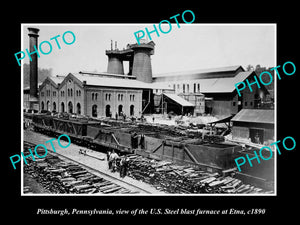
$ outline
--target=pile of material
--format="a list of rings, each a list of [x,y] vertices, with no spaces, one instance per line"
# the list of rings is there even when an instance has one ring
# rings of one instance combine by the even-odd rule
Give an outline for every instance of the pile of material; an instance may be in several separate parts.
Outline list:
[[[133,155],[129,157],[129,171],[128,176],[141,181],[151,184],[159,190],[169,193],[187,194],[194,193],[237,193],[250,194],[272,193],[248,184],[243,184],[241,180],[228,176],[221,176],[217,173],[209,173],[202,170],[193,168],[188,166],[179,166],[167,161],[161,161],[151,160],[141,156]]]
[[[47,158],[43,159],[36,159],[36,161],[31,161],[29,164],[24,166],[24,173],[28,174],[32,177],[47,190],[53,193],[61,194],[65,193],[88,194],[98,193],[105,194],[131,194],[136,193],[104,179],[91,173],[84,168],[76,164],[67,162],[60,160],[57,156],[49,155],[48,153]],[[27,189],[23,191],[27,192]]]
[[[225,137],[220,135],[215,135],[211,134],[213,135],[205,135],[204,137],[204,141],[211,143],[220,143],[225,141]]]

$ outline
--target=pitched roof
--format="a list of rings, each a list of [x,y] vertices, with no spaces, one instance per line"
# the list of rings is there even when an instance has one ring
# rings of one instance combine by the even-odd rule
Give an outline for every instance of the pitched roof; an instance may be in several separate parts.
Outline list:
[[[205,94],[208,93],[230,93],[234,91],[235,89],[235,84],[243,81],[255,72],[251,71],[243,71],[245,72],[240,72],[234,76],[227,77],[211,78],[206,78],[196,79],[191,81],[188,76],[185,81],[179,81],[180,83],[183,82],[190,83],[188,84],[195,83],[199,83],[200,85],[200,89],[201,93]],[[165,81],[161,82],[157,81],[152,84],[158,85],[160,84],[171,85],[177,82],[177,80],[172,80],[170,81]]]
[[[58,76],[52,76],[48,77],[56,84],[59,84],[64,80],[65,76],[61,76],[57,75]]]
[[[47,76],[45,80],[39,85],[39,88],[43,88],[43,87],[46,83],[50,83],[56,88],[58,88],[59,84],[61,84],[65,78],[65,76],[60,76],[56,75],[58,76]]]
[[[235,115],[231,120],[232,121],[244,122],[261,123],[274,124],[275,117],[274,116],[274,110],[258,109],[243,109]]]
[[[234,91],[235,89],[235,85],[236,83],[244,81],[245,79],[253,73],[253,71],[246,71],[244,72],[239,72],[236,76],[232,77],[215,78],[211,79],[201,79],[200,82],[200,89],[202,93],[217,93],[222,92],[230,93]]]
[[[126,79],[111,77],[106,77],[88,74],[76,73],[72,73],[72,75],[82,82],[86,81],[86,85],[96,86],[115,87],[129,88],[146,89],[172,89],[166,84],[159,84],[147,83],[136,80],[130,79]]]
[[[157,78],[159,79],[164,77],[169,78],[173,77],[180,78],[182,77],[185,78],[188,76],[189,78],[193,77],[198,78],[196,77],[200,77],[206,74],[219,73],[228,73],[226,74],[232,73],[231,76],[234,76],[234,74],[240,67],[243,72],[245,70],[239,65],[234,65],[236,66],[231,66],[215,68],[201,69],[186,71],[173,72],[169,73],[157,74],[153,76],[155,80]]]
[[[187,101],[183,98],[175,94],[167,93],[162,93],[166,96],[179,104],[185,107],[192,107],[195,105]]]

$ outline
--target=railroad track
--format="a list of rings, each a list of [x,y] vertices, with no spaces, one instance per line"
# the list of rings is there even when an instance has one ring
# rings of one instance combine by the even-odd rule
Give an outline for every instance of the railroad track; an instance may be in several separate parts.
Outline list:
[[[31,171],[31,173],[36,174],[37,171],[46,171],[49,173],[39,175],[45,184],[47,182],[47,186],[51,186],[51,182],[54,182],[57,188],[59,193],[67,193],[86,194],[84,193],[93,194],[152,194],[149,191],[125,181],[117,178],[101,171],[93,168],[85,164],[81,163],[63,155],[56,152],[49,152],[46,157],[42,159],[36,159],[35,166],[45,168],[44,170]],[[37,144],[32,142],[24,141],[24,150],[29,148],[33,149]],[[56,156],[60,159],[58,162],[51,164],[51,158],[57,159]],[[65,177],[58,178],[63,172],[67,172],[68,175]],[[60,184],[63,187],[59,187]],[[48,180],[46,179],[48,176]]]

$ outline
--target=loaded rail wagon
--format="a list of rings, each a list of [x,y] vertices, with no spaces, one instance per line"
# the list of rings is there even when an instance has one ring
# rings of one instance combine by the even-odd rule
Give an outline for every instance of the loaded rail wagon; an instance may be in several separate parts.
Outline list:
[[[45,115],[35,115],[33,118],[33,123],[36,131],[52,135],[67,134],[74,143],[92,148],[96,150],[100,148],[114,149],[120,152],[127,153],[134,153],[158,160],[170,160],[182,165],[190,165],[199,166],[209,171],[218,171],[234,167],[234,159],[237,153],[241,150],[242,146],[222,143],[211,143],[199,138],[199,136],[191,136],[171,128],[162,126],[155,127],[144,124],[128,123],[117,123],[114,121],[87,120],[70,118],[58,118]]]

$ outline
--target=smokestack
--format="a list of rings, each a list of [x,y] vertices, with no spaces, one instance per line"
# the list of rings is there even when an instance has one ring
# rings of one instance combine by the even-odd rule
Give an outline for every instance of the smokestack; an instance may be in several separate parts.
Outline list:
[[[37,102],[38,100],[38,64],[37,55],[36,53],[31,55],[32,61],[30,61],[30,101],[33,102]],[[29,34],[28,33],[29,39],[29,48],[30,52],[34,52],[35,50],[34,46],[36,46],[36,49],[38,49],[38,36],[39,29],[35,28],[28,28]]]
[[[110,73],[115,74],[119,74],[124,75],[123,60],[122,62],[121,56],[117,53],[107,53],[108,57],[108,65],[107,72]]]
[[[132,75],[137,77],[137,80],[148,83],[152,83],[152,74],[151,57],[154,53],[154,47],[155,45],[153,41],[146,43],[141,43],[140,45],[136,44],[132,45],[131,47],[134,51],[134,56],[132,70]]]

